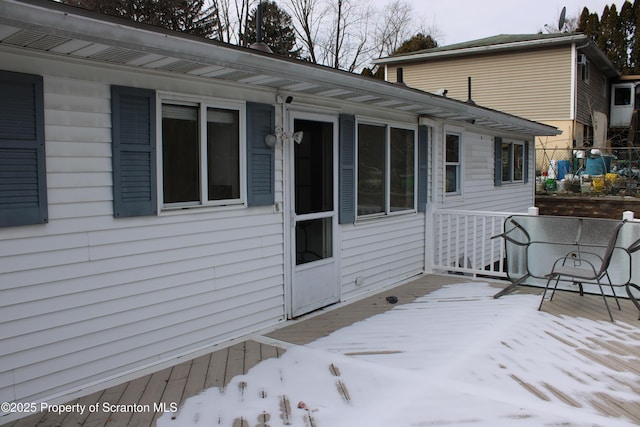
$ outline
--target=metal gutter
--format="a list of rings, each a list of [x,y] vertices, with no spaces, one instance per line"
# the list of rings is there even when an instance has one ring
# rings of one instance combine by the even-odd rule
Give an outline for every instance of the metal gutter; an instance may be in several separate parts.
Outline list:
[[[570,44],[582,41],[588,40],[587,36],[581,34],[579,35],[570,35],[563,37],[545,39],[521,41],[473,47],[412,54],[382,58],[372,61],[375,65],[417,61],[427,59],[432,59],[442,57],[460,56],[465,55],[481,54],[496,51],[518,50],[526,48],[533,48],[542,46]]]
[[[230,72],[245,72],[256,77],[254,85],[270,89],[268,82],[271,77],[291,80],[297,89],[288,89],[293,93],[305,93],[330,99],[336,102],[359,102],[356,100],[380,99],[378,108],[431,116],[442,119],[477,123],[495,131],[507,131],[539,136],[548,135],[557,135],[560,131],[553,127],[493,110],[387,82],[365,77],[323,66],[281,57],[275,55],[170,31],[88,11],[46,0],[0,0],[0,25],[36,32],[57,37],[89,42],[106,47],[114,47],[135,53],[157,55],[168,60],[183,60],[192,62],[201,69],[220,67],[228,68]],[[333,94],[312,92],[317,86],[334,88]],[[342,91],[352,95],[350,100],[340,101],[336,94]],[[143,66],[114,62],[119,65],[145,70]],[[202,78],[217,79],[216,75],[190,74]],[[44,50],[47,54],[56,55],[55,51]],[[164,71],[184,75],[181,71]],[[0,48],[3,41],[0,27]],[[92,60],[89,56],[77,59]],[[26,44],[21,49],[29,50]]]

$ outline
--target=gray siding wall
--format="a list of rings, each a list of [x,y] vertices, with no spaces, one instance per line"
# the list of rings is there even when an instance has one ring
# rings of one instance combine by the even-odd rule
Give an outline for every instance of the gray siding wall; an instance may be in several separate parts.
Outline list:
[[[592,112],[597,111],[608,115],[609,109],[609,82],[605,77],[603,73],[590,63],[590,75],[587,81],[581,80],[581,66],[577,66],[577,77],[576,75],[578,97],[577,95],[577,109],[576,118],[578,122],[588,125],[592,125]]]

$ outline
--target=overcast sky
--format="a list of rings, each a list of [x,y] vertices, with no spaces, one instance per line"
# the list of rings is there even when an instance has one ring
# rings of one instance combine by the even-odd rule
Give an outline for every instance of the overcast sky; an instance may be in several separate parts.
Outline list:
[[[407,0],[412,4],[416,13],[421,19],[426,28],[437,27],[439,37],[438,41],[440,46],[501,34],[513,34],[536,33],[544,28],[545,24],[557,26],[559,15],[564,5],[567,9],[567,17],[578,16],[585,6],[592,12],[601,16],[605,5],[615,4],[619,12],[625,1],[573,0],[457,0]],[[386,4],[390,0],[375,0],[375,4]]]

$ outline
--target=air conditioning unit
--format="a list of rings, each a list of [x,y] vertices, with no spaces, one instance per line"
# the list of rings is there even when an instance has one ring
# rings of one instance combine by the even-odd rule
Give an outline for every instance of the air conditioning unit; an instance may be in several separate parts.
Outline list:
[[[577,61],[578,65],[585,65],[587,64],[587,60],[586,55],[582,54],[578,54]]]

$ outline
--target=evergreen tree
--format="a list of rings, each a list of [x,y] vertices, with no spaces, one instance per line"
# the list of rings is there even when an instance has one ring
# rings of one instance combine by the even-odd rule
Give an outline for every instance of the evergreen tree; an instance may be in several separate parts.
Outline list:
[[[600,30],[597,42],[598,47],[602,50],[615,67],[620,71],[626,69],[627,59],[626,42],[620,25],[618,13],[615,4],[610,6],[605,6],[600,24]]]
[[[136,22],[144,23],[208,38],[214,38],[217,34],[216,30],[217,24],[215,2],[210,6],[206,6],[206,0],[61,0],[65,3],[106,14],[126,18]]]
[[[391,55],[397,55],[415,52],[438,47],[437,43],[430,35],[426,35],[423,33],[419,33],[404,41]],[[384,67],[375,67],[369,68],[365,67],[361,73],[362,75],[379,79],[384,81]]]
[[[619,17],[619,28],[621,32],[621,38],[622,44],[620,47],[620,55],[623,60],[624,58],[624,66],[620,71],[624,73],[629,73],[633,67],[632,62],[631,53],[635,35],[635,14],[633,5],[627,1],[623,5]]]
[[[598,15],[594,13],[592,14],[586,6],[581,13],[576,31],[583,33],[591,38],[596,44],[598,40],[599,30],[600,24]]]
[[[279,8],[274,1],[262,1],[262,11],[263,17],[262,30],[263,42],[269,46],[275,54],[285,56],[298,58],[300,54],[300,49],[295,50],[296,42],[295,30],[294,30],[291,17],[287,12]],[[246,29],[247,33],[244,38],[248,46],[257,41],[257,27],[256,23],[257,17],[257,6],[250,14]]]
[[[640,37],[637,37],[637,32],[640,31],[640,0],[635,0],[632,8],[633,14],[633,32],[630,39],[629,44],[629,53],[630,57],[629,62],[630,68],[629,73],[636,74],[640,73]]]
[[[437,42],[429,35],[426,35],[422,33],[419,33],[404,41],[393,53],[393,55],[396,55],[414,52],[422,50],[434,48],[438,46]]]

